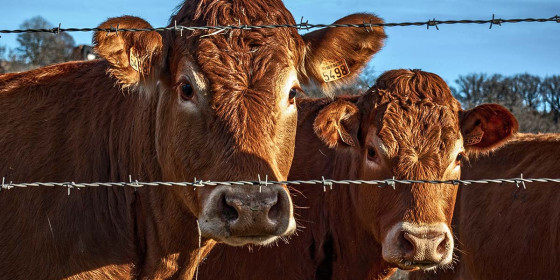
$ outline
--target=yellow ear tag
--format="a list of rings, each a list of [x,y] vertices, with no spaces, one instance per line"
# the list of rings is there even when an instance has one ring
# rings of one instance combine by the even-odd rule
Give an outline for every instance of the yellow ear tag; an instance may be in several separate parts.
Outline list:
[[[469,146],[477,144],[481,142],[484,135],[484,131],[479,127],[481,126],[478,126],[466,136],[464,140],[464,146]]]
[[[342,141],[348,145],[352,147],[355,147],[356,145],[353,140],[351,135],[347,132],[340,128],[338,128],[338,133]]]
[[[321,64],[320,69],[321,67],[321,74],[325,82],[331,82],[342,78],[350,74],[350,71],[345,60],[343,59],[339,59],[337,60],[324,60]]]
[[[134,48],[133,46],[130,50],[129,59],[129,63],[132,68],[136,71],[139,72],[139,65],[140,63],[138,57]]]

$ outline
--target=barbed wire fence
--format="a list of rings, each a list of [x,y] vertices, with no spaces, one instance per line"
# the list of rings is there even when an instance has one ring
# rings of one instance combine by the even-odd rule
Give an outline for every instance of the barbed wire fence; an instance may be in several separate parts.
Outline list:
[[[58,27],[47,29],[8,29],[0,30],[0,33],[8,34],[15,33],[50,33],[59,34],[62,32],[105,32],[109,33],[114,32],[118,34],[118,32],[176,31],[181,32],[185,31],[208,30],[224,31],[233,30],[272,29],[273,28],[295,28],[299,30],[308,30],[322,28],[341,28],[345,27],[364,28],[368,30],[374,27],[395,27],[418,26],[426,26],[427,29],[434,26],[438,31],[440,25],[471,24],[489,24],[490,29],[495,25],[499,25],[507,23],[540,23],[553,22],[560,23],[560,16],[556,15],[548,18],[530,18],[506,19],[496,18],[493,14],[491,19],[483,20],[485,19],[473,20],[468,19],[456,20],[437,20],[434,18],[427,21],[410,22],[378,23],[366,22],[359,24],[312,24],[307,21],[304,22],[302,17],[299,24],[253,25],[208,26],[183,26],[176,23],[172,26],[167,27],[147,28],[120,28],[118,26],[107,28],[62,28],[60,23]]]
[[[499,179],[463,180],[414,180],[400,179],[370,180],[335,180],[322,178],[321,180],[253,181],[212,181],[196,180],[192,182],[144,182],[134,181],[130,178],[129,182],[97,182],[91,183],[57,182],[13,183],[3,178],[0,187],[0,191],[17,188],[38,187],[60,187],[67,188],[69,194],[71,189],[79,189],[89,187],[127,187],[138,188],[146,186],[153,186],[192,187],[196,189],[198,187],[224,185],[230,186],[251,185],[260,187],[273,184],[299,185],[303,184],[312,185],[323,185],[323,190],[332,189],[333,184],[346,185],[371,185],[379,187],[390,187],[395,188],[397,184],[413,184],[417,183],[432,184],[449,184],[456,185],[489,184],[493,183],[500,184],[514,184],[518,187],[526,188],[525,183],[560,183],[560,179],[546,178],[523,178],[522,173],[519,178]],[[182,33],[184,31],[209,30],[221,31],[281,28],[295,28],[299,30],[308,30],[322,28],[364,28],[369,31],[374,27],[397,27],[418,26],[435,27],[438,31],[440,25],[473,24],[489,24],[490,29],[495,25],[501,26],[506,23],[542,23],[553,22],[560,23],[560,16],[556,15],[548,18],[519,18],[501,19],[492,15],[491,19],[472,20],[468,19],[456,20],[440,20],[432,19],[427,21],[407,22],[379,23],[366,22],[359,24],[311,24],[307,21],[303,22],[303,16],[298,24],[252,25],[208,26],[184,26],[175,24],[169,27],[147,28],[122,28],[118,26],[107,28],[62,28],[60,23],[57,27],[46,29],[6,29],[0,30],[0,34],[37,33],[50,33],[59,34],[63,32],[99,32],[116,33],[120,32],[175,31]]]
[[[502,184],[506,183],[511,184],[515,184],[518,188],[522,187],[526,189],[526,183],[560,183],[560,178],[523,178],[523,173],[519,178],[499,179],[488,179],[466,180],[459,179],[455,180],[415,180],[397,179],[373,180],[335,180],[323,178],[319,180],[298,180],[276,181],[261,180],[257,181],[215,181],[195,180],[192,182],[142,182],[134,180],[130,177],[129,182],[104,182],[85,183],[65,182],[61,183],[51,182],[19,183],[6,182],[6,178],[2,178],[2,183],[0,186],[0,190],[7,190],[15,188],[40,187],[59,187],[68,188],[68,193],[72,189],[79,189],[89,187],[124,187],[139,188],[148,186],[153,187],[161,186],[176,187],[192,187],[196,189],[198,187],[223,185],[230,186],[252,185],[261,187],[275,184],[298,185],[306,184],[309,185],[322,185],[325,192],[328,188],[332,190],[333,185],[337,184],[342,185],[373,185],[379,187],[391,187],[395,189],[397,184],[414,184],[418,183],[431,184],[471,185],[474,184]]]

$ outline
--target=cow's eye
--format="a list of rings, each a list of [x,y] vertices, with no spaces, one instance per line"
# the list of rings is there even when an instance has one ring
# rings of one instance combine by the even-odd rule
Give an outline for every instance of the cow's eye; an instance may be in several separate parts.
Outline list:
[[[375,160],[376,154],[376,152],[374,148],[373,147],[369,147],[371,148],[368,148],[367,154],[368,160],[372,161]]]
[[[194,95],[194,91],[191,85],[191,84],[186,82],[181,85],[181,96],[183,100],[190,100],[192,99]]]
[[[289,102],[290,104],[294,104],[295,100],[295,99],[297,95],[300,90],[299,88],[295,87],[291,89],[290,88],[289,97]]]
[[[294,99],[296,97],[298,90],[296,88],[292,88],[289,93],[289,99]]]
[[[456,158],[456,165],[462,165],[462,162],[464,158],[465,158],[464,153],[459,153]]]

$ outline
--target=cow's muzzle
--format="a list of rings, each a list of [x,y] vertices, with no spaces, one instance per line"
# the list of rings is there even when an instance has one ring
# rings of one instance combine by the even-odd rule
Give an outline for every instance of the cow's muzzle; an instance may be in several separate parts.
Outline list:
[[[389,232],[384,240],[382,252],[385,261],[395,264],[400,268],[408,270],[418,268],[428,270],[447,265],[451,263],[454,243],[451,233],[447,225],[443,223],[424,225],[416,225],[405,221],[394,226]]]
[[[280,236],[292,233],[295,228],[292,203],[288,193],[282,185],[267,185],[265,186],[219,186],[212,191],[204,206],[202,214],[199,218],[200,228],[203,235],[234,246],[239,246],[251,243],[263,245],[272,242]]]

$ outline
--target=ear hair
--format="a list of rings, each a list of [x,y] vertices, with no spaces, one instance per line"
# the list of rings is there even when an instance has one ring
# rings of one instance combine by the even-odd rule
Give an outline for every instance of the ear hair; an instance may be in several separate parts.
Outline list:
[[[357,138],[360,122],[359,110],[355,104],[344,100],[337,100],[328,105],[319,112],[316,117],[313,125],[316,135],[330,148],[335,148],[340,143],[342,143],[352,147],[359,145],[358,138]]]
[[[519,127],[516,119],[511,112],[501,105],[495,104],[483,104],[472,109],[460,112],[461,131],[463,135],[465,148],[475,151],[488,151],[500,147],[517,132]]]
[[[123,89],[141,84],[154,83],[160,71],[163,67],[163,57],[164,57],[162,36],[157,31],[128,32],[124,31],[116,32],[112,32],[96,31],[93,37],[95,51],[103,58],[109,62],[110,67],[107,71],[111,76],[115,77]],[[130,28],[151,28],[151,25],[144,20],[140,18],[129,16],[122,16],[124,17],[110,18],[98,27],[105,29],[118,26],[123,29]]]
[[[320,88],[324,93],[329,93],[334,89],[352,81],[356,78],[367,63],[382,47],[386,37],[383,27],[359,28],[351,28],[342,27],[338,28],[325,28],[302,35],[308,46],[308,50],[305,55],[304,66],[300,73],[300,81],[307,85],[314,85]],[[381,23],[384,21],[373,14],[352,14],[336,21],[335,24],[346,24]]]

